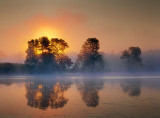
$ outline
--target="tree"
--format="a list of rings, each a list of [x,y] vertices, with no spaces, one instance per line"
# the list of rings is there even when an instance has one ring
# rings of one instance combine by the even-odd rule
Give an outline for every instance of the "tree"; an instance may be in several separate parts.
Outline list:
[[[138,47],[129,47],[129,49],[128,50],[124,50],[122,53],[122,56],[120,57],[122,61],[122,63],[124,63],[127,67],[129,70],[136,70],[141,68],[142,66],[141,51],[142,50]]]
[[[32,71],[34,67],[35,67],[38,62],[38,56],[36,54],[35,46],[35,42],[33,39],[30,41],[28,41],[28,49],[26,50],[27,56],[25,62],[26,65],[29,70]]]
[[[42,72],[52,72],[57,70],[57,65],[54,53],[52,50],[51,46],[50,45],[50,39],[49,41],[48,37],[43,37],[39,38],[39,46],[38,46],[41,53],[39,55],[39,59],[40,59],[38,67]]]
[[[53,38],[52,37],[51,42],[52,49],[55,55],[58,66],[60,71],[64,71],[69,69],[73,63],[69,57],[65,54],[65,49],[69,47],[67,41],[66,43],[63,39]]]
[[[72,64],[71,59],[66,55],[65,54],[65,49],[69,47],[67,43],[63,39],[53,38],[51,40],[46,37],[42,37],[38,39],[32,39],[32,40],[28,42],[28,47],[27,52],[26,50],[27,55],[26,59],[25,64],[30,66],[31,67],[36,69],[34,70],[37,70],[41,72],[47,72],[60,71],[64,71],[68,69]]]
[[[66,43],[63,39],[53,38],[51,40],[51,45],[52,49],[56,55],[64,53],[65,49],[69,47],[67,41]]]
[[[48,49],[50,42],[48,38],[49,37],[43,37],[39,39],[40,41],[41,46],[42,50],[42,51],[46,52],[43,50],[49,50],[49,47]]]
[[[72,65],[73,63],[70,58],[66,55],[64,54],[60,54],[62,55],[59,55],[56,59],[59,66],[59,70],[64,71],[68,71]]]
[[[104,69],[104,65],[103,56],[98,52],[99,48],[99,40],[98,40],[95,38],[88,38],[84,43],[82,46],[82,48],[78,56],[78,58],[75,64],[74,69],[75,70],[90,71],[102,71]]]

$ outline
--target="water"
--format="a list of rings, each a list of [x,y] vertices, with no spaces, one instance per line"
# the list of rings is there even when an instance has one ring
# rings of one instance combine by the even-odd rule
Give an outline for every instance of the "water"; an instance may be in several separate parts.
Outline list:
[[[90,117],[111,118],[160,118],[160,76],[109,76],[101,75],[103,76],[87,75],[83,76],[79,75],[67,75],[59,76],[51,75],[49,76],[8,76],[0,77],[0,118],[24,118],[29,117],[33,118],[42,117],[56,117],[61,118],[65,117],[72,118]]]

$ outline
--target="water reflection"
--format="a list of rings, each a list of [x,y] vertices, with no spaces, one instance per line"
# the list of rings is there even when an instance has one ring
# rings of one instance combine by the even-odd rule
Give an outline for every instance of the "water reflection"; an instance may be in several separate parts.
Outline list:
[[[98,96],[99,89],[100,91],[103,87],[104,83],[104,81],[100,79],[95,80],[97,79],[91,80],[93,79],[90,79],[86,80],[82,80],[75,82],[77,83],[77,87],[80,92],[82,99],[87,106],[90,107],[94,107],[98,106],[99,100],[99,94]]]
[[[0,79],[0,84],[4,85],[9,86],[12,84],[13,84],[13,80],[9,79]]]
[[[122,87],[122,90],[130,96],[132,97],[135,96],[140,96],[141,94],[141,82],[138,80],[123,80],[125,81],[121,82],[120,86]]]
[[[121,117],[127,117],[142,118],[151,117],[160,118],[160,85],[160,78],[155,79],[153,78],[135,78],[115,79],[103,79],[96,77],[88,77],[84,76],[78,78],[62,76],[59,77],[55,76],[32,76],[23,78],[11,77],[0,78],[0,91],[1,95],[0,100],[0,118],[13,117],[17,117],[21,118],[26,117],[36,117],[34,118],[43,117],[72,117],[76,118],[83,117]]]
[[[33,107],[41,109],[45,109],[49,107],[53,109],[55,109],[59,108],[64,107],[64,106],[68,101],[68,100],[64,95],[67,90],[71,87],[71,81],[65,81],[47,80],[38,80],[33,81],[30,81],[26,82],[25,86],[26,88],[26,97],[28,101],[27,105],[31,107]]]

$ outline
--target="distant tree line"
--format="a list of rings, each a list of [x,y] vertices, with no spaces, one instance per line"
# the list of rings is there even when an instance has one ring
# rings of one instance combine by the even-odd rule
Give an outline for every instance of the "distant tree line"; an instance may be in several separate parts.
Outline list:
[[[10,63],[0,63],[0,74],[11,74],[16,73],[17,74],[26,73],[25,66],[24,64]]]
[[[88,38],[84,43],[78,55],[77,59],[75,63],[72,62],[71,58],[65,54],[65,50],[69,47],[68,43],[64,40],[63,39],[53,38],[49,39],[48,37],[41,37],[38,39],[33,39],[29,41],[28,42],[28,47],[26,51],[27,56],[26,57],[25,64],[20,66],[19,66],[9,63],[0,64],[0,73],[8,74],[17,72],[18,70],[18,66],[20,71],[18,72],[27,73],[43,73],[64,72],[104,72],[106,64],[103,56],[99,51],[100,46],[99,41],[97,38]],[[143,63],[142,65],[141,53],[141,49],[138,47],[129,47],[129,49],[123,51],[121,56],[120,58],[124,66],[130,71],[138,71],[142,69]]]

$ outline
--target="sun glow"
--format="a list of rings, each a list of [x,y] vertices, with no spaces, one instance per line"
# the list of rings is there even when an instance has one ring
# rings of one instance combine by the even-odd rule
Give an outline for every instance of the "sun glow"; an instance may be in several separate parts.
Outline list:
[[[36,50],[36,54],[38,55],[43,53],[42,52],[41,50]]]
[[[58,30],[48,27],[42,27],[38,29],[35,33],[34,38],[37,38],[45,36],[49,38],[49,39],[54,38],[60,38],[60,36],[58,32],[60,32]]]
[[[48,48],[44,49],[43,50],[41,46],[42,46],[39,42],[38,45],[34,47],[34,50],[36,55],[40,55],[44,53],[44,54],[51,53],[56,53],[58,55],[64,54],[66,51],[65,52],[65,47],[63,47],[63,44],[58,44],[61,42],[51,42],[51,39],[54,38],[58,38],[59,41],[62,37],[60,37],[60,35],[59,31],[50,27],[39,27],[34,33],[34,35],[32,36],[34,40],[40,40],[40,38],[44,37],[48,37],[48,39],[50,42],[49,46],[52,47],[50,50]]]

